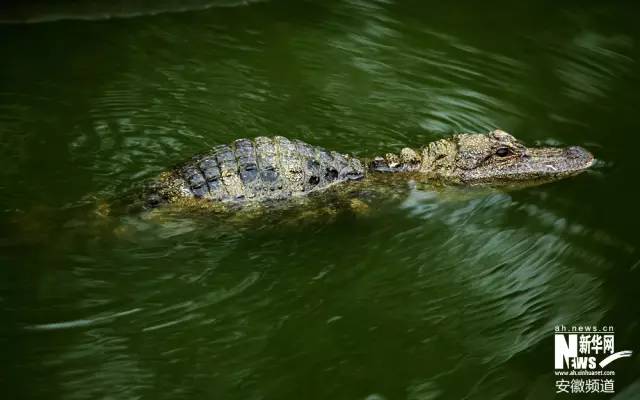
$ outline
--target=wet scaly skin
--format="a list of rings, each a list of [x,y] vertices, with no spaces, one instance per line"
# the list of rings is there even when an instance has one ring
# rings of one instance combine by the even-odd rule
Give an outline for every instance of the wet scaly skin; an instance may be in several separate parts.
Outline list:
[[[362,202],[366,203],[366,193],[388,193],[391,189],[410,181],[428,182],[437,185],[529,186],[557,180],[581,173],[593,165],[594,157],[583,148],[575,146],[564,148],[529,148],[504,131],[495,130],[487,134],[460,134],[430,143],[420,149],[403,148],[399,154],[390,153],[369,161],[331,151],[299,141],[277,136],[272,138],[239,139],[231,145],[218,146],[208,153],[198,156],[176,168],[162,174],[144,189],[143,198],[144,208],[166,207],[221,212],[250,208],[262,209],[298,198],[312,197],[310,203],[324,192],[350,199],[338,203],[355,204],[362,210]]]

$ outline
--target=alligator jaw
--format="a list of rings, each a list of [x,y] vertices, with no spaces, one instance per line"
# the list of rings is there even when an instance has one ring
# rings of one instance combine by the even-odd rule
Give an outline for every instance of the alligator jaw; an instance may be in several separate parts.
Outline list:
[[[582,147],[573,146],[565,148],[528,148],[522,155],[499,162],[492,162],[467,171],[463,171],[461,175],[461,181],[466,184],[474,185],[479,184],[533,184],[553,181],[576,175],[586,170],[594,164],[594,156]]]

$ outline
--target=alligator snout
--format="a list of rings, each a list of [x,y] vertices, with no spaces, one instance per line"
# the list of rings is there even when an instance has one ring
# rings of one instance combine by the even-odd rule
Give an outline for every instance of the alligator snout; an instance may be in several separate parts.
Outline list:
[[[566,158],[567,169],[571,170],[572,169],[579,171],[584,170],[592,166],[594,162],[594,156],[588,151],[582,147],[578,146],[572,146],[567,148],[566,147],[564,154]]]
[[[571,146],[566,149],[565,153],[568,158],[575,159],[581,158],[585,159],[592,158],[594,157],[588,151],[583,148],[579,146]]]

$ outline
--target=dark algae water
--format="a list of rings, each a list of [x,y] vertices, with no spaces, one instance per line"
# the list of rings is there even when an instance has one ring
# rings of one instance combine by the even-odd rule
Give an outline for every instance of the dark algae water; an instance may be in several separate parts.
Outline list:
[[[640,336],[639,173],[640,125],[638,117],[640,42],[639,8],[631,2],[530,2],[458,3],[380,0],[204,2],[11,2],[0,6],[0,368],[0,396],[4,399],[461,399],[640,398]],[[307,209],[293,221],[268,215],[241,222],[198,213],[109,214],[109,205],[161,171],[209,147],[243,137],[279,134],[364,157],[420,145],[459,132],[483,132],[499,127],[530,144],[581,145],[599,159],[590,172],[552,184],[510,191],[418,186],[362,215],[338,209],[320,215]],[[614,326],[616,350],[633,350],[633,356],[614,361],[615,394],[557,394],[554,366],[554,328],[561,325]]]

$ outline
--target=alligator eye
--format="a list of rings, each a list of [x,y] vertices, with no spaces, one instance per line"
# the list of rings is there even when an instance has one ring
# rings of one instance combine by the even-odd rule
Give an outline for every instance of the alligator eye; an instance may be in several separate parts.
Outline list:
[[[153,207],[157,207],[161,202],[161,198],[160,196],[156,194],[153,194],[149,196],[147,200],[148,204],[148,206]]]
[[[497,148],[496,155],[500,157],[505,157],[511,154],[511,150],[509,148],[505,147],[502,147],[498,149]]]

